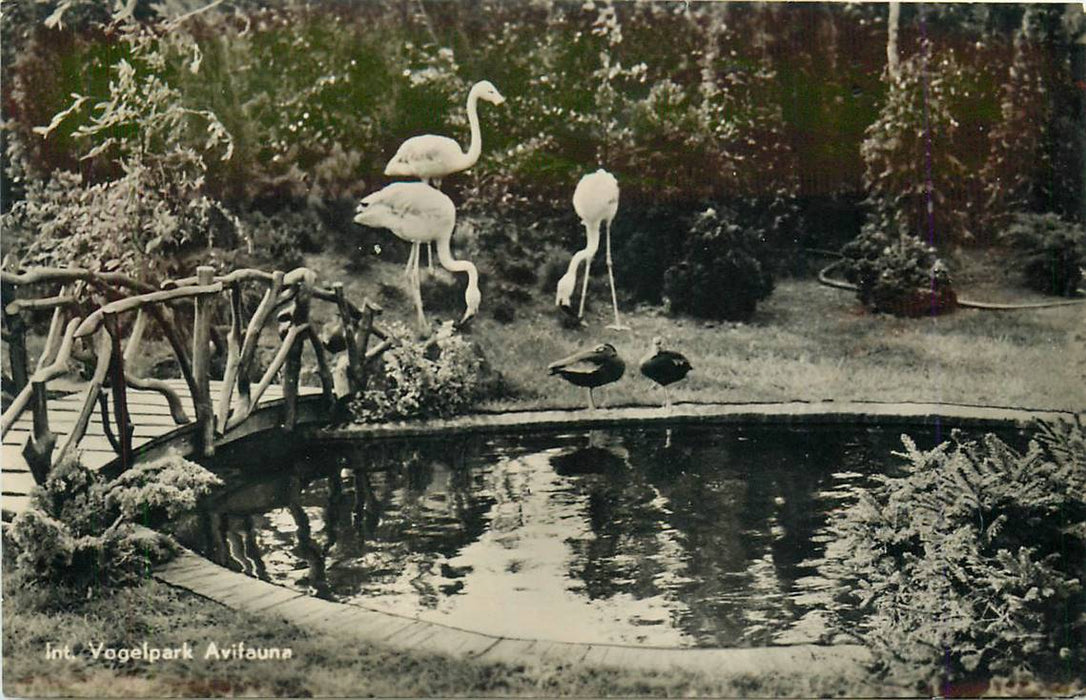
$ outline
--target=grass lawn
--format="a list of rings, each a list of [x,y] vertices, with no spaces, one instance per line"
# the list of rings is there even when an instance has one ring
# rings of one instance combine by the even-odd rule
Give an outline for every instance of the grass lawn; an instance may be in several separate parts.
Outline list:
[[[538,290],[530,303],[517,307],[515,320],[507,325],[494,320],[488,308],[484,281],[482,310],[469,331],[510,386],[510,396],[481,405],[483,411],[584,406],[584,391],[546,374],[546,364],[578,349],[611,341],[628,364],[625,378],[596,392],[600,406],[641,405],[662,401],[662,392],[639,374],[637,364],[655,334],[665,337],[668,346],[687,355],[696,370],[672,390],[675,401],[713,402],[853,400],[947,402],[1028,408],[1081,410],[1086,407],[1086,304],[1015,311],[960,310],[942,317],[906,319],[868,313],[850,292],[822,286],[813,279],[781,279],[773,295],[759,305],[755,318],[748,324],[716,323],[666,316],[659,308],[622,308],[623,320],[633,330],[622,332],[605,328],[612,318],[605,272],[599,264],[590,289],[587,328],[564,329],[552,304],[553,290]],[[385,307],[384,318],[413,322],[413,306],[407,297],[394,291],[405,288],[400,264],[376,263],[362,274],[347,271],[340,256],[316,255],[306,261],[326,280],[342,280],[352,298],[370,297]],[[428,309],[428,318],[458,318],[463,310],[463,299],[456,293]],[[959,293],[983,300],[992,290],[976,285]],[[1004,303],[1017,290],[999,297]],[[1019,293],[1032,302],[1038,297]]]
[[[297,696],[598,696],[887,696],[903,692],[870,679],[826,676],[812,670],[801,675],[748,675],[718,681],[686,672],[665,673],[572,669],[557,665],[520,666],[455,660],[443,656],[389,651],[324,634],[313,635],[273,618],[241,613],[154,581],[67,609],[48,609],[48,594],[14,586],[10,572],[3,575],[3,694],[22,697]],[[70,645],[75,652],[103,641],[106,647],[138,646],[145,640],[150,647],[173,647],[188,642],[196,651],[194,660],[107,662],[77,652],[74,660],[44,661],[45,645]],[[271,662],[201,659],[210,640],[222,646],[242,640],[248,646],[291,647],[294,658]]]

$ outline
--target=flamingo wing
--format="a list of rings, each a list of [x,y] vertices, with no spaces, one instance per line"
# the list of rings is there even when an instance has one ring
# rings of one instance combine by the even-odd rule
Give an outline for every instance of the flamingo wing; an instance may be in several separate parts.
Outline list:
[[[611,220],[617,211],[619,196],[619,190],[617,179],[610,173],[601,169],[593,173],[583,176],[576,187],[573,199],[574,209],[582,220],[589,221]]]
[[[447,196],[422,182],[400,182],[391,184],[382,189],[363,198],[353,221],[357,223],[379,228],[388,228],[399,235],[406,235],[412,240],[435,239],[455,224],[455,206]]]
[[[423,178],[440,177],[458,171],[459,162],[464,157],[457,142],[450,138],[431,134],[413,137],[404,142],[387,165],[384,174],[390,176],[415,176]]]

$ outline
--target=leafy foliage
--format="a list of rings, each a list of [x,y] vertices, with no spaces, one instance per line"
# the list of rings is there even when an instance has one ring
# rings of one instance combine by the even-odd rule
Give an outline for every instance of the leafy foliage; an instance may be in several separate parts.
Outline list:
[[[165,174],[154,170],[167,165],[164,160],[153,168],[141,163],[130,163],[121,179],[85,186],[74,172],[58,171],[47,181],[30,181],[25,198],[2,217],[5,230],[23,245],[20,258],[24,266],[77,266],[99,271],[123,271],[136,277],[165,279],[188,267],[183,260],[185,254],[200,255],[213,240],[216,228],[227,222],[215,203],[200,193],[192,181],[182,178],[166,183]]]
[[[986,234],[1003,226],[1011,212],[1031,210],[1036,205],[1039,185],[1051,164],[1051,157],[1044,147],[1048,135],[1051,104],[1044,68],[1044,58],[1033,44],[1038,38],[1035,8],[1029,8],[1024,12],[1021,26],[1015,35],[1013,58],[1007,70],[1007,77],[1001,88],[1000,119],[989,134],[990,145],[988,157],[980,176],[986,192],[983,214]]]
[[[917,316],[951,310],[956,306],[956,299],[946,267],[936,254],[935,249],[913,236],[893,237],[870,223],[865,225],[860,235],[842,248],[846,278],[858,286],[857,295],[861,302],[874,311],[886,312],[901,316]]]
[[[860,152],[866,167],[865,178],[871,210],[869,223],[894,236],[913,236],[958,243],[969,238],[968,213],[961,205],[970,203],[959,192],[967,174],[953,147],[953,139],[959,123],[951,107],[959,87],[954,83],[962,68],[952,50],[933,56],[929,44],[920,52],[902,61],[897,76],[891,76],[886,101],[876,121],[869,126]]]
[[[1086,229],[1083,225],[1066,221],[1054,213],[1040,214],[1019,214],[1015,215],[1002,236],[1003,240],[1011,244],[1017,251],[1017,263],[1028,286],[1044,293],[1071,297],[1076,295],[1078,286],[1082,279],[1082,269],[1086,261]]]
[[[485,362],[479,349],[454,330],[451,323],[446,323],[429,339],[422,341],[414,340],[412,332],[403,325],[392,323],[385,328],[395,342],[383,355],[381,368],[371,379],[365,391],[359,396],[351,400],[350,409],[355,422],[376,422],[395,419],[449,417],[467,409],[493,389]]]
[[[24,200],[5,216],[5,225],[15,227],[17,239],[29,240],[23,264],[67,265],[124,271],[134,276],[171,276],[176,257],[187,249],[214,244],[213,213],[227,220],[219,205],[204,192],[209,155],[227,161],[233,153],[233,139],[213,112],[190,105],[173,80],[177,69],[199,72],[200,57],[190,36],[169,23],[143,24],[127,17],[109,26],[117,47],[88,68],[109,74],[105,95],[72,93],[72,102],[46,125],[32,128],[34,134],[46,139],[61,131],[80,145],[80,159],[96,166],[103,175],[97,183],[68,170],[58,170],[50,177],[27,183]],[[9,150],[9,155],[27,155],[27,150]],[[8,141],[14,146],[19,138],[14,135]]]
[[[738,225],[734,211],[709,208],[696,217],[690,231],[683,257],[664,273],[664,294],[671,311],[707,318],[745,321],[751,319],[758,301],[771,295],[773,284],[769,251],[762,231]]]
[[[91,595],[97,590],[132,585],[144,577],[151,566],[168,558],[173,546],[163,536],[138,534],[133,527],[134,522],[157,515],[174,514],[194,506],[197,499],[222,481],[201,467],[174,455],[133,469],[113,481],[85,467],[77,460],[70,460],[54,467],[45,484],[33,490],[31,506],[15,518],[10,529],[10,540],[18,574],[27,581],[61,587],[79,598]]]
[[[1086,599],[1082,594],[1082,575],[1086,552],[1086,437],[1081,424],[1043,425],[1025,453],[1019,453],[993,435],[970,441],[957,434],[931,451],[921,451],[904,435],[904,475],[882,478],[881,484],[832,517],[824,571],[833,584],[837,599],[831,610],[839,630],[865,640],[883,670],[902,679],[924,683],[932,678],[957,681],[1017,674],[1055,680],[1084,667],[1086,650],[1081,643],[1086,626]]]
[[[107,498],[109,505],[116,507],[124,518],[133,521],[150,513],[173,517],[195,507],[199,497],[222,483],[220,479],[202,467],[175,454],[155,461],[137,465],[122,474],[110,483]]]

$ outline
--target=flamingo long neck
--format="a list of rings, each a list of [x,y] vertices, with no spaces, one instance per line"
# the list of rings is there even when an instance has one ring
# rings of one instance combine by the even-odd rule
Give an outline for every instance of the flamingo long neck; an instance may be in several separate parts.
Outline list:
[[[446,269],[452,272],[466,272],[468,275],[468,290],[473,289],[478,290],[478,274],[476,266],[468,260],[458,260],[453,258],[450,244],[451,236],[446,236],[437,240],[436,244],[438,257],[440,264]]]
[[[591,260],[598,250],[600,241],[600,230],[601,222],[599,220],[592,222],[588,221],[584,221],[587,239],[587,246],[581,251],[578,254]]]
[[[470,142],[468,150],[465,156],[465,168],[473,166],[478,160],[481,154],[482,145],[480,125],[478,115],[478,96],[474,91],[468,96],[467,110],[470,128]]]

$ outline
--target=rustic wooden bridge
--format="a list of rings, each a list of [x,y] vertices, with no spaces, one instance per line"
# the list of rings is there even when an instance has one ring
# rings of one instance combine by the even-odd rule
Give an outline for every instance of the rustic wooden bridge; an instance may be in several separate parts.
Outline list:
[[[199,267],[194,277],[169,281],[158,287],[122,274],[76,269],[41,268],[17,272],[1,272],[3,333],[9,372],[2,379],[7,402],[2,418],[2,510],[6,521],[28,507],[31,488],[44,482],[53,466],[78,455],[86,467],[123,471],[139,459],[152,459],[171,450],[187,455],[212,456],[217,447],[269,427],[291,432],[301,424],[328,420],[338,396],[357,394],[366,387],[370,362],[391,345],[390,337],[374,322],[381,309],[368,301],[358,306],[346,298],[341,284],[320,287],[312,270],[298,268],[289,272],[242,269],[218,276],[212,267]],[[133,370],[146,337],[154,334],[170,346],[179,379],[166,380],[140,376]],[[32,369],[27,342],[36,315],[52,314],[42,351]],[[272,324],[278,328],[278,347],[265,368],[256,366],[262,337]],[[309,316],[314,299],[335,305],[335,320],[319,330]],[[301,386],[303,349],[310,345],[320,387]],[[329,356],[342,352],[342,380],[337,388]],[[220,376],[212,379],[212,360],[217,348],[226,358]],[[72,363],[82,363],[90,379],[70,380]],[[246,300],[260,298],[253,312],[246,314]],[[229,315],[224,331],[213,321]]]

